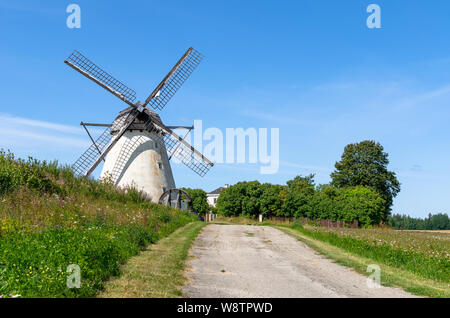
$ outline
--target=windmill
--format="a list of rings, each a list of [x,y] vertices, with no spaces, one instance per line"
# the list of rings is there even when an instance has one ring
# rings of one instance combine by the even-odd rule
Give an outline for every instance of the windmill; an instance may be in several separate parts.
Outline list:
[[[127,104],[126,108],[120,111],[112,124],[98,124],[81,122],[92,143],[73,165],[74,172],[77,176],[88,177],[103,160],[104,164],[100,177],[102,179],[108,178],[118,187],[134,187],[143,192],[157,203],[162,194],[175,188],[170,162],[173,157],[177,159],[200,176],[203,177],[214,164],[184,140],[193,127],[175,126],[165,126],[160,117],[154,110],[162,110],[203,59],[202,55],[191,47],[186,52],[143,103],[136,101],[136,92],[129,88],[96,65],[78,51],[74,51],[64,62],[71,67],[86,77],[99,85]],[[87,127],[105,127],[105,129],[95,141]],[[183,138],[176,134],[172,129],[186,129],[187,133]]]

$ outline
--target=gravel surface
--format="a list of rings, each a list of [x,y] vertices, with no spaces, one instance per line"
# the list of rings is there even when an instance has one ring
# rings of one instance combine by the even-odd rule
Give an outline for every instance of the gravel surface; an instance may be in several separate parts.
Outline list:
[[[298,240],[272,227],[239,225],[221,225],[211,224],[204,228],[197,238],[191,251],[193,258],[188,262],[189,269],[187,274],[189,281],[183,288],[184,297],[212,297],[216,298],[235,297],[239,298],[244,297],[252,298],[301,297],[415,297],[401,289],[384,287],[372,288],[367,287],[367,277],[359,274],[346,267],[336,264],[317,253]]]

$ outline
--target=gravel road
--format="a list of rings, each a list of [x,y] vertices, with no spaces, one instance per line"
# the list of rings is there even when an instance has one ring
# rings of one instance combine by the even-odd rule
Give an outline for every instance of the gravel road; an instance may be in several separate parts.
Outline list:
[[[191,251],[193,257],[189,262],[189,268],[188,272],[189,282],[184,286],[183,291],[185,297],[215,297],[219,298],[230,297],[266,298],[288,297],[415,297],[401,289],[383,287],[370,289],[367,285],[367,277],[359,274],[346,267],[336,264],[317,253],[301,242],[277,229],[270,227],[238,225],[220,225],[212,224],[205,227],[197,238]]]

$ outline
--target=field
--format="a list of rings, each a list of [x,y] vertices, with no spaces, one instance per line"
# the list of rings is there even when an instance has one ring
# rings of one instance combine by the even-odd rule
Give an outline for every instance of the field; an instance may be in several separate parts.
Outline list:
[[[119,274],[121,265],[132,256],[137,254],[148,245],[171,233],[181,226],[196,220],[193,215],[150,203],[144,200],[140,193],[132,189],[118,190],[111,184],[75,178],[69,168],[60,167],[55,163],[39,162],[31,159],[27,161],[17,160],[10,154],[0,153],[0,297],[90,297],[96,295],[110,277]],[[80,288],[69,288],[66,281],[76,282],[74,265],[79,267],[81,278]]]
[[[378,246],[386,245],[406,252],[417,253],[429,257],[446,260],[450,260],[450,236],[449,234],[436,231],[401,231],[389,229],[360,229],[338,228],[320,228],[320,231],[328,233],[334,233],[341,237],[347,237],[365,241],[371,245]],[[304,227],[309,230],[316,230],[312,227]]]

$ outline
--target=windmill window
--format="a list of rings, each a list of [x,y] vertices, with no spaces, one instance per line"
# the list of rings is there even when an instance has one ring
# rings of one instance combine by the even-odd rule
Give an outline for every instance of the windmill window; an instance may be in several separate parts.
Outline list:
[[[167,189],[164,187],[162,188],[163,192],[164,193],[165,193]]]
[[[158,144],[159,143],[155,142],[155,149],[158,149]]]
[[[158,162],[158,165],[159,169],[162,169],[162,163],[160,162]]]

